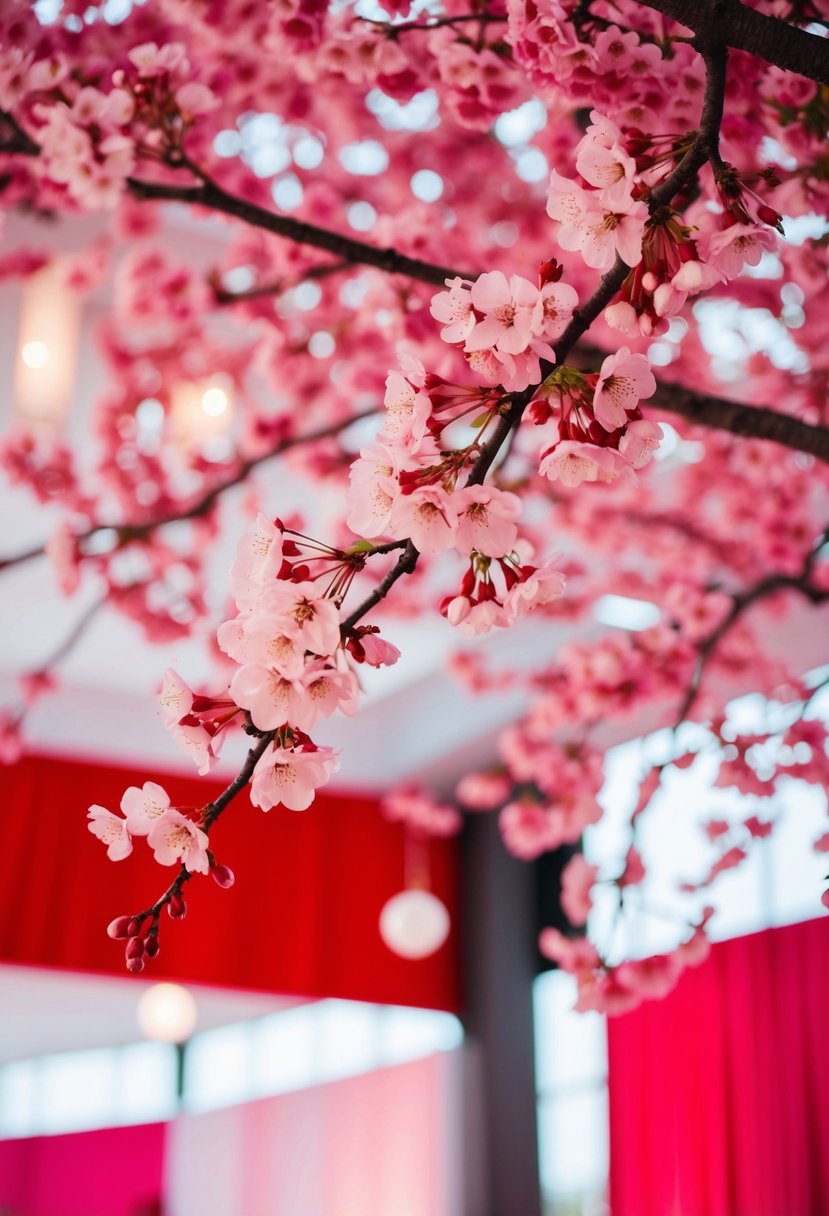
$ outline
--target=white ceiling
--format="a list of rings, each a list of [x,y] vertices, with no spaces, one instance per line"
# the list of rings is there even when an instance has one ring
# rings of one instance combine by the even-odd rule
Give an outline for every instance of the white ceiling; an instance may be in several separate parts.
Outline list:
[[[154,981],[133,976],[107,977],[16,966],[0,965],[0,1064],[43,1054],[122,1045],[138,1042],[144,1037],[137,1021],[138,1002]],[[188,984],[198,1009],[197,1030],[205,1030],[269,1014],[300,1003],[297,999],[250,992],[242,992]]]

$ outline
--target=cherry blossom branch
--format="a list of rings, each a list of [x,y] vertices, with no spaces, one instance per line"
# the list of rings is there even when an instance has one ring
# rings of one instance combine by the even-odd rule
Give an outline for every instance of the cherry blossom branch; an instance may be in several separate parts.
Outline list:
[[[383,30],[390,38],[395,39],[399,34],[414,31],[429,31],[444,27],[449,27],[469,22],[481,24],[506,24],[507,16],[485,12],[464,14],[436,18],[423,22],[416,20],[407,21],[396,24],[357,15],[358,19]]]
[[[727,431],[738,436],[771,441],[811,455],[822,461],[829,462],[829,427],[809,424],[799,419],[764,406],[755,406],[695,392],[675,383],[657,383],[657,391],[646,405],[651,408],[681,416],[693,424]]]
[[[20,154],[30,156],[37,156],[40,152],[40,148],[35,142],[23,129],[15,118],[8,112],[0,110],[0,154]]]
[[[17,732],[22,726],[27,714],[37,698],[50,688],[50,672],[69,655],[85,634],[89,626],[106,603],[107,596],[101,596],[87,608],[56,647],[38,666],[23,673],[17,677],[19,686],[28,686],[23,699],[23,703],[17,711],[2,711],[0,718],[5,718],[7,730],[10,726]]]
[[[292,448],[336,435],[353,424],[376,414],[377,410],[368,410],[311,432],[282,439],[271,448],[240,463],[235,473],[215,484],[188,507],[177,509],[143,523],[128,523],[98,522],[76,535],[76,540],[80,543],[102,532],[112,531],[117,532],[122,543],[143,539],[159,528],[206,515],[224,493],[245,481],[258,466],[281,455]],[[42,544],[10,557],[0,559],[0,572],[43,555],[46,551],[46,545]]]
[[[95,618],[107,603],[107,595],[102,595],[87,608],[64,638],[50,655],[39,666],[33,674],[39,675],[44,673],[61,662],[68,656],[82,638]]]
[[[698,696],[705,668],[723,637],[752,605],[782,590],[794,590],[815,605],[829,601],[829,591],[814,585],[809,581],[816,556],[829,540],[829,527],[822,534],[805,559],[802,570],[795,575],[774,571],[743,592],[734,595],[731,609],[716,628],[699,644],[695,670],[674,724],[675,730],[685,721]]]
[[[703,36],[714,34],[725,45],[748,52],[782,69],[791,71],[820,83],[829,85],[829,42],[818,35],[809,33],[776,17],[766,15],[736,0],[643,0],[637,0],[641,5],[655,10]]]
[[[667,203],[692,180],[716,143],[721,118],[725,83],[725,53],[718,48],[709,48],[706,53],[706,90],[700,127],[691,146],[674,170],[652,194],[651,205],[654,209]],[[573,317],[554,349],[557,363],[562,361],[617,292],[630,269],[618,256],[615,265],[605,274],[591,297]],[[492,435],[482,446],[471,468],[467,484],[473,485],[482,483],[504,443],[519,425],[524,412],[538,387],[532,386],[521,392],[508,395]],[[392,548],[404,543],[399,558],[374,589],[340,625],[341,636],[347,637],[361,619],[384,599],[399,579],[415,570],[421,555],[410,537],[404,542],[392,542]],[[140,969],[147,937],[153,941],[153,953],[157,950],[158,918],[163,907],[179,896],[190,875],[183,864],[177,877],[165,893],[147,912],[130,921],[130,941],[127,948],[128,962],[136,960]],[[257,762],[273,739],[276,732],[268,732],[249,753],[245,765],[231,784],[202,817],[205,831],[252,777]],[[153,920],[148,934],[141,927],[148,916]],[[542,363],[542,378],[548,375],[552,365]],[[206,182],[199,190],[210,190],[211,184]]]
[[[390,247],[379,247],[292,217],[275,213],[226,191],[201,172],[201,185],[182,185],[152,182],[134,178],[127,178],[128,188],[134,197],[140,200],[176,201],[207,208],[239,219],[251,226],[302,244],[325,250],[350,263],[368,265],[392,274],[401,274],[420,281],[440,286],[459,273],[450,268],[407,256]],[[475,278],[477,274],[468,274],[461,277]]]
[[[349,259],[311,267],[295,277],[282,279],[238,291],[227,290],[216,284],[212,285],[216,303],[223,305],[279,295],[289,291],[299,283],[308,280],[318,280],[350,268],[353,264]]]
[[[394,542],[394,546],[404,545],[403,551],[395,564],[387,573],[375,589],[366,598],[341,624],[341,632],[345,637],[363,617],[386,597],[394,584],[404,575],[412,573],[416,567],[420,554],[410,539],[402,542]],[[375,551],[381,553],[382,547],[378,546]]]
[[[207,832],[218,819],[226,808],[248,783],[259,760],[273,740],[276,731],[263,733],[258,741],[249,751],[242,767],[234,779],[216,799],[204,808],[202,823],[203,830]],[[161,913],[181,891],[186,882],[194,875],[182,863],[176,878],[153,905],[130,918],[139,925],[148,919],[152,918],[152,925],[146,932],[146,937],[157,938],[158,931],[158,920]]]
[[[302,278],[322,277],[354,264],[368,264],[391,273],[402,273],[416,280],[442,286],[449,277],[473,278],[477,275],[407,257],[390,248],[380,249],[368,243],[276,214],[233,196],[201,175],[202,186],[183,186],[129,179],[130,191],[140,199],[178,201],[209,207],[301,243],[307,243],[343,255],[337,263],[309,269]],[[829,461],[829,428],[813,426],[765,407],[751,406],[693,392],[675,384],[658,386],[653,403],[663,410],[679,414],[695,424],[726,430],[741,436],[768,439]],[[689,180],[704,161],[703,146],[696,143],[679,167],[683,170],[680,178],[674,173],[653,192],[652,203],[666,203]],[[0,110],[0,124],[12,129],[13,140],[0,145],[0,150],[38,156],[40,150],[11,115]],[[215,289],[217,303],[226,304],[278,293],[284,286],[279,282],[236,293]],[[716,152],[716,137],[723,103],[719,101],[719,113],[703,113],[699,129],[709,131],[708,150]],[[626,272],[617,261],[593,320],[620,286]],[[0,569],[38,557],[45,551],[42,545],[8,559],[0,559]],[[112,525],[100,524],[85,535]],[[717,69],[717,86],[725,61]],[[504,424],[502,439],[511,428]],[[574,324],[585,311],[574,315]],[[565,346],[566,333],[558,345]]]
[[[738,436],[771,441],[814,456],[829,463],[829,427],[807,423],[797,418],[766,406],[749,404],[695,391],[676,382],[659,380],[656,391],[646,404],[647,408],[676,414],[694,425],[727,431]],[[575,351],[580,365],[594,366],[603,360],[607,352],[581,341]]]

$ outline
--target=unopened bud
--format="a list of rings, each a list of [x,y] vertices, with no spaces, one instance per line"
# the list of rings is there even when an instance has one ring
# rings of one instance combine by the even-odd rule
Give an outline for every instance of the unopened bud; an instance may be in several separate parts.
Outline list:
[[[782,233],[783,232],[782,217],[776,210],[765,204],[761,204],[758,209],[758,219],[762,222],[773,227]]]
[[[174,919],[183,919],[186,915],[187,908],[186,903],[180,894],[176,892],[170,898],[167,907],[168,915]]]
[[[126,964],[126,968],[129,972],[137,974],[142,972],[144,968],[144,959],[136,957],[127,960]]]
[[[127,960],[138,958],[142,958],[145,952],[145,944],[143,939],[139,937],[131,937],[127,943],[126,952],[126,956]]]
[[[139,936],[141,927],[143,922],[143,918],[136,918],[134,917],[129,919],[127,929],[126,936],[132,937]]]
[[[147,939],[145,949],[145,956],[150,959],[154,959],[159,954],[160,946],[157,935],[152,935]]]
[[[134,918],[126,916],[120,916],[111,921],[107,927],[107,935],[111,938],[116,940],[125,939],[134,935],[130,931],[131,926]]]
[[[563,273],[563,267],[554,257],[540,264],[538,271],[539,283],[539,289],[550,283],[554,283],[560,281]]]
[[[220,888],[224,889],[228,889],[234,885],[235,881],[235,876],[232,870],[225,865],[214,865],[210,872],[213,879]]]

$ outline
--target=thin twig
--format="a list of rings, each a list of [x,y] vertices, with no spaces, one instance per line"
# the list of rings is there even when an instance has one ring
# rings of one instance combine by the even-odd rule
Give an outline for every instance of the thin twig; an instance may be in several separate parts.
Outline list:
[[[458,272],[450,268],[405,255],[390,247],[380,247],[283,214],[279,214],[227,192],[204,175],[201,185],[182,185],[152,182],[132,177],[127,179],[127,186],[134,197],[143,200],[178,201],[220,212],[241,220],[251,226],[302,244],[325,250],[350,263],[368,265],[392,274],[399,274],[434,285],[443,286],[447,278],[455,277]],[[476,278],[477,272],[466,272],[463,277]]]
[[[272,730],[262,735],[258,741],[249,751],[242,767],[234,779],[216,799],[205,807],[202,820],[203,829],[208,830],[213,825],[230,803],[248,783],[259,760],[273,740],[276,732]],[[157,935],[158,919],[162,911],[181,890],[185,884],[193,875],[182,862],[176,878],[152,906],[135,915],[134,919],[140,922],[152,917],[153,927],[149,931],[153,936]]]
[[[142,523],[119,522],[98,522],[76,535],[79,544],[101,532],[112,531],[119,535],[122,544],[144,539],[158,528],[206,515],[224,493],[246,480],[253,470],[262,464],[281,455],[292,448],[333,436],[357,422],[375,415],[377,410],[369,410],[311,432],[282,439],[271,448],[260,454],[242,461],[235,472],[223,481],[217,483],[187,507],[174,509],[166,514]],[[46,550],[45,543],[23,552],[0,560],[0,571],[21,564],[44,554]]]
[[[229,304],[284,294],[306,280],[315,280],[322,279],[341,271],[350,269],[353,265],[351,261],[343,260],[337,262],[314,266],[298,273],[295,278],[280,279],[273,282],[260,284],[245,290],[235,291],[225,289],[217,285],[213,289],[215,299],[218,304]]]
[[[814,604],[818,605],[829,600],[829,592],[811,584],[810,576],[817,555],[827,542],[829,533],[827,529],[806,558],[802,570],[795,575],[778,572],[771,573],[746,590],[734,596],[731,609],[720,623],[699,645],[696,665],[688,688],[681,704],[673,729],[677,729],[685,721],[699,694],[704,670],[724,636],[752,605],[782,590],[794,590]]]
[[[474,22],[482,25],[491,24],[507,24],[507,16],[484,12],[434,18],[425,22],[417,20],[404,21],[396,24],[358,15],[358,19],[384,31],[392,39],[396,38],[399,34],[416,31],[427,32],[438,28],[449,27],[469,22]]]

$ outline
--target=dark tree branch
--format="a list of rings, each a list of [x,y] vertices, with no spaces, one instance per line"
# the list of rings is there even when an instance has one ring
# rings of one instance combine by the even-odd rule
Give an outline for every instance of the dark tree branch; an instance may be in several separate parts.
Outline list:
[[[61,662],[68,656],[82,638],[95,618],[105,605],[107,601],[106,595],[100,597],[89,606],[76,622],[69,632],[50,655],[36,669],[35,674],[45,673]]]
[[[293,277],[288,277],[271,282],[266,282],[244,290],[234,291],[225,289],[215,283],[213,287],[214,296],[217,303],[223,305],[281,295],[291,290],[303,281],[323,279],[341,271],[351,269],[353,262],[346,260],[311,267]]]
[[[824,462],[829,462],[829,427],[807,424],[797,418],[763,406],[753,406],[695,392],[673,383],[659,383],[655,394],[645,405],[682,417],[693,424],[727,431],[738,436],[772,441],[795,450],[807,453]]]
[[[5,111],[0,111],[0,154],[20,154],[30,156],[36,156],[40,154],[40,149],[36,142],[26,133],[15,118],[9,113]]]
[[[656,10],[700,35],[714,33],[723,44],[755,55],[773,65],[793,72],[825,85],[829,84],[829,40],[809,33],[775,17],[765,15],[737,0],[637,0],[644,6]]]
[[[676,382],[658,380],[655,394],[643,406],[678,415],[692,424],[725,431],[741,437],[767,440],[809,454],[822,461],[829,462],[829,427],[809,423],[766,406],[749,404],[694,391]],[[585,369],[599,366],[608,353],[592,345],[580,342],[574,352],[578,366]]]
[[[202,824],[203,830],[208,831],[230,803],[248,783],[252,776],[257,763],[272,741],[276,731],[264,733],[257,742],[249,751],[242,767],[234,779],[218,797],[204,808]],[[173,898],[179,896],[184,885],[193,875],[182,862],[175,879],[166,890],[152,906],[137,914],[132,919],[139,923],[151,918],[152,924],[146,932],[147,936],[158,937],[158,920],[163,909],[170,904]]]
[[[483,12],[433,18],[424,22],[417,20],[406,21],[395,24],[390,22],[358,16],[359,20],[383,30],[390,38],[395,39],[399,34],[415,31],[422,31],[427,32],[438,28],[454,26],[470,22],[476,23],[481,26],[488,24],[506,24],[507,16]]]
[[[710,46],[705,53],[707,74],[706,90],[700,127],[689,150],[672,172],[652,193],[651,206],[656,207],[667,203],[691,181],[716,145],[721,118],[725,83],[725,53]],[[562,362],[616,293],[629,272],[629,267],[617,257],[616,263],[603,277],[594,293],[581,309],[576,312],[555,347],[556,362]],[[508,403],[491,436],[482,447],[472,467],[468,483],[475,484],[482,482],[503,445],[520,423],[524,412],[538,387],[532,386],[522,392],[508,395]],[[367,613],[381,602],[400,578],[413,572],[421,555],[410,538],[397,560],[377,586],[341,624],[341,632],[345,637]],[[207,828],[224,808],[247,783],[259,758],[273,737],[272,731],[250,753],[243,769],[205,817],[204,823]],[[191,877],[183,865],[177,878],[164,895],[140,919],[152,916],[151,934],[157,935],[160,910],[180,893],[181,887]],[[197,202],[210,183],[196,189]],[[542,363],[542,377],[550,373],[551,365]],[[349,256],[344,249],[327,247],[343,256]],[[246,203],[238,217],[245,219]]]
[[[141,200],[177,201],[210,209],[241,220],[251,226],[302,244],[325,250],[339,259],[355,264],[368,265],[391,274],[400,274],[434,285],[443,286],[446,279],[459,274],[455,270],[401,254],[393,248],[381,248],[362,241],[289,216],[278,214],[225,191],[210,179],[204,178],[200,185],[181,185],[151,182],[130,177],[126,182],[132,195]],[[476,278],[478,273],[469,273],[463,277]]]

